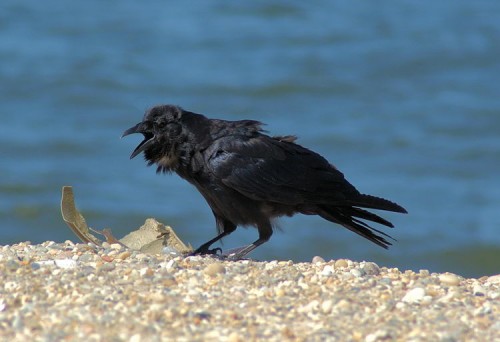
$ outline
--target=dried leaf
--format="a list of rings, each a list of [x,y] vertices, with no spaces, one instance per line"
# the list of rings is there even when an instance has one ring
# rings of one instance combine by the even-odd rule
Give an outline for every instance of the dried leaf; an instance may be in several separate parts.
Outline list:
[[[83,242],[87,243],[91,242],[98,245],[101,245],[101,241],[91,234],[88,226],[84,218],[79,211],[75,207],[73,190],[71,186],[64,186],[62,190],[61,211],[63,219],[71,229]]]

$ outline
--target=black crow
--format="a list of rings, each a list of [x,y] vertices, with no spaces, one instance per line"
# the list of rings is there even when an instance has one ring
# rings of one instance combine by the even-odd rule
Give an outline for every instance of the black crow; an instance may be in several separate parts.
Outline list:
[[[125,131],[122,136],[137,133],[143,134],[144,139],[131,154],[130,159],[143,152],[148,165],[157,165],[157,172],[174,172],[195,186],[205,199],[213,212],[219,235],[199,247],[193,254],[215,253],[220,248],[210,249],[211,245],[234,231],[238,225],[253,226],[258,229],[259,238],[253,243],[238,249],[230,258],[240,259],[269,239],[273,232],[273,218],[297,214],[318,215],[327,220],[341,225],[386,249],[391,243],[384,238],[390,236],[370,226],[362,220],[375,222],[393,228],[391,223],[377,215],[361,208],[377,209],[402,213],[407,212],[403,207],[389,200],[361,193],[345,179],[343,174],[320,155],[297,144],[295,136],[267,136],[262,129],[262,123],[251,120],[229,121],[208,118],[173,105],[159,105],[148,110],[141,122]]]

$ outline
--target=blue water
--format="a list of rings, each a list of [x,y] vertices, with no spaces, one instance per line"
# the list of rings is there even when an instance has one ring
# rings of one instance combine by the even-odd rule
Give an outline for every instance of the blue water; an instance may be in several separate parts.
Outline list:
[[[298,134],[300,143],[326,156],[360,191],[394,200],[406,207],[410,215],[382,213],[398,227],[390,232],[398,241],[388,252],[318,217],[297,216],[280,220],[281,231],[276,232],[270,242],[257,249],[252,256],[259,259],[309,260],[314,256],[376,261],[379,265],[418,270],[450,271],[470,277],[500,272],[500,19],[500,1],[385,1],[369,2],[323,1],[312,3],[283,1],[240,3],[223,1],[181,2],[166,5],[163,1],[91,1],[72,3],[49,1],[3,1],[0,7],[0,157],[0,243],[77,240],[61,220],[59,209],[61,186],[73,185],[77,203],[92,228],[110,227],[118,237],[140,226],[148,216],[173,226],[183,240],[197,246],[215,235],[212,213],[196,190],[176,176],[158,175],[139,158],[129,161],[129,154],[142,138],[133,136],[120,140],[121,132],[140,120],[145,109],[157,103],[173,103],[208,116],[227,119],[255,119],[265,122],[270,134]],[[254,229],[239,229],[223,243],[226,249],[254,241],[257,235]]]

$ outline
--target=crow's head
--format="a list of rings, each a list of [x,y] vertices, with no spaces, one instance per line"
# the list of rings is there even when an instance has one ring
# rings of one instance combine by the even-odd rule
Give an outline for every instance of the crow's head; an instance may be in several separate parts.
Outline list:
[[[130,157],[131,159],[143,152],[146,159],[150,165],[156,163],[163,169],[169,169],[174,168],[177,160],[176,153],[177,143],[182,132],[182,126],[180,120],[184,111],[180,107],[171,105],[160,105],[152,108],[145,113],[143,121],[128,129],[122,135],[122,137],[136,133],[142,133],[145,139],[135,148]]]

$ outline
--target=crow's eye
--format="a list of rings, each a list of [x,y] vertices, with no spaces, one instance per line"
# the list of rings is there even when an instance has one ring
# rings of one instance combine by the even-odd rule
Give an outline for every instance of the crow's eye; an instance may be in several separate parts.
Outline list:
[[[158,121],[157,123],[157,127],[161,129],[165,128],[167,124],[166,123],[165,121]]]

